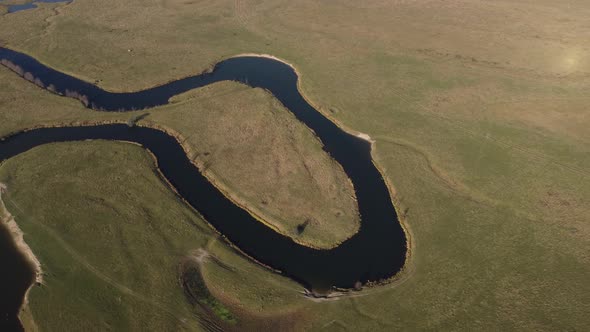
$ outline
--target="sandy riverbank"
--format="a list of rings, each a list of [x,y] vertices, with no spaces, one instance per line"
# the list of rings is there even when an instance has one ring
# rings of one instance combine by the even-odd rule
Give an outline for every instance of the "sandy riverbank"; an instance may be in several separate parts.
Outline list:
[[[27,260],[32,267],[35,273],[35,283],[43,283],[43,276],[40,262],[34,254],[31,249],[24,240],[24,234],[13,217],[6,208],[2,199],[2,194],[6,193],[7,189],[7,186],[0,182],[0,224],[8,229],[18,250]],[[23,303],[23,307],[27,302],[27,296],[30,289],[33,285],[31,285],[27,291]]]

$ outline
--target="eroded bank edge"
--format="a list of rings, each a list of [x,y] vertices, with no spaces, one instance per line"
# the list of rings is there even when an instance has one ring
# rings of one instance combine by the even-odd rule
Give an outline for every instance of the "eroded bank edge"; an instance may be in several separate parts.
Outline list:
[[[17,318],[22,326],[26,325],[21,316],[24,309],[28,307],[28,294],[35,285],[43,284],[43,272],[41,264],[39,260],[24,239],[24,234],[18,225],[14,217],[7,208],[1,195],[7,193],[8,189],[6,185],[0,182],[0,214],[0,227],[4,227],[10,234],[14,246],[32,269],[35,276],[33,282],[27,287],[20,306],[18,310]],[[29,324],[35,325],[32,320]],[[0,162],[0,167],[3,165]]]

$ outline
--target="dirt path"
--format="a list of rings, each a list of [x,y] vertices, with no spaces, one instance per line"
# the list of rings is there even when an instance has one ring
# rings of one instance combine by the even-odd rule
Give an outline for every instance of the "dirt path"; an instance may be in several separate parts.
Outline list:
[[[240,24],[240,25],[245,26],[247,25],[247,16],[245,13],[244,4],[242,0],[234,0],[234,15],[236,19]]]

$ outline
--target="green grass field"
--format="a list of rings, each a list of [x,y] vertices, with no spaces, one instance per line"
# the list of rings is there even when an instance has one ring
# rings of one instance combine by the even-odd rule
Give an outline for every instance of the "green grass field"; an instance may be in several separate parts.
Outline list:
[[[180,265],[184,259],[200,248],[206,248],[217,242],[217,234],[196,214],[184,205],[158,176],[152,158],[140,148],[131,144],[97,141],[85,143],[65,143],[42,146],[10,160],[0,168],[0,179],[12,189],[3,199],[25,234],[25,239],[41,262],[44,275],[44,285],[33,289],[29,298],[29,309],[36,324],[42,330],[85,329],[143,330],[147,329],[166,330],[194,330],[199,328],[198,309],[191,307],[185,297],[180,281]],[[291,294],[272,294],[266,297],[280,297],[279,302],[295,297],[297,286],[284,280],[280,287],[289,289]],[[227,261],[239,261],[235,266],[248,265],[243,258],[233,253]],[[289,309],[293,304],[282,304],[274,300],[275,304],[271,310],[281,313],[282,307]],[[271,275],[265,278],[276,284],[277,276]],[[266,273],[261,267],[251,268],[260,273]],[[49,162],[45,160],[48,154],[55,157]],[[38,188],[32,192],[26,188]]]
[[[178,202],[174,195],[153,172],[153,160],[138,147],[124,148],[118,144],[94,143],[53,145],[39,148],[15,159],[2,166],[2,180],[14,188],[5,199],[7,207],[14,215],[25,234],[27,241],[42,263],[45,286],[33,289],[30,298],[30,309],[37,325],[43,330],[78,329],[94,329],[96,325],[119,330],[155,328],[160,330],[181,327],[184,322],[195,324],[194,316],[183,297],[182,289],[178,285],[176,270],[179,257],[187,255],[190,249],[204,246],[211,232],[194,213]],[[52,161],[45,161],[47,155],[60,156]],[[34,192],[16,189],[36,187]],[[40,199],[47,204],[33,204]],[[67,199],[77,195],[81,199]],[[144,192],[140,196],[133,192]]]
[[[294,329],[335,330],[589,330],[590,258],[587,249],[590,243],[590,121],[587,92],[590,70],[587,18],[590,8],[586,2],[515,1],[329,2],[220,1],[212,3],[169,0],[160,2],[75,0],[71,4],[43,5],[37,10],[5,15],[0,19],[0,39],[9,46],[27,52],[51,66],[111,90],[136,90],[200,72],[220,59],[240,53],[269,53],[292,63],[301,74],[303,92],[313,104],[344,127],[368,134],[376,141],[374,157],[394,189],[397,208],[407,212],[406,221],[413,245],[408,273],[395,284],[362,291],[358,296],[323,303],[302,299],[296,285],[240,257],[220,241],[207,240],[208,231],[190,233],[202,240],[228,269],[211,262],[201,271],[210,293],[250,328],[292,325]],[[330,211],[283,184],[280,204],[262,209],[265,192],[249,185],[246,178],[267,165],[284,161],[285,167],[301,170],[307,162],[317,165],[324,187],[340,194],[332,207],[345,212],[348,230],[333,226],[340,220],[328,218],[324,229],[303,236],[317,243],[336,243],[354,232],[355,211],[340,169],[318,151],[319,143],[266,93],[234,84],[220,84],[178,97],[175,104],[154,111],[141,123],[164,126],[181,134],[196,152],[210,152],[210,176],[237,199],[279,227],[293,228],[277,211],[296,214],[283,208],[296,200],[323,220]],[[76,102],[49,95],[2,69],[0,83],[0,134],[41,124],[84,121],[127,120],[130,114],[105,114],[84,110]],[[31,292],[31,312],[38,326],[50,326],[49,304],[70,305],[58,286],[49,284]],[[119,324],[141,324],[134,319],[154,309],[140,302],[103,309],[93,297],[84,314],[100,323],[101,315],[117,315]],[[25,216],[44,217],[43,209],[54,207],[53,196],[31,197],[38,184],[22,180],[10,193],[23,208]],[[271,114],[273,126],[262,126],[264,139],[250,134],[240,154],[220,147],[233,139],[216,128],[245,128],[232,121],[246,109],[243,126],[255,126]],[[106,290],[99,293],[113,302],[118,290],[80,273],[55,278],[54,283],[75,284],[84,295],[86,283]],[[18,165],[25,172],[72,174],[43,164],[42,148],[22,157]],[[126,285],[140,268],[126,266],[122,276],[111,270],[126,246],[121,244],[100,267],[101,272]],[[104,154],[114,149],[128,155],[123,162],[148,172],[150,161],[136,148],[105,142]],[[172,195],[163,189],[144,198],[140,188],[130,188],[127,194],[141,200],[127,210],[134,215]],[[108,183],[101,180],[100,163],[86,181],[104,186],[97,199],[117,195],[126,182]],[[66,257],[57,245],[43,244],[42,262]],[[275,141],[290,147],[286,156],[252,143]],[[87,148],[74,146],[54,152],[75,158],[90,153]],[[157,326],[177,326],[173,319],[163,314],[152,319]],[[34,251],[45,235],[35,235],[33,226],[26,237]],[[72,206],[83,205],[84,198],[60,189]],[[91,220],[70,208],[60,220]],[[16,161],[0,167],[3,178],[17,172]],[[187,304],[170,300],[171,310],[190,314]],[[297,172],[289,179],[300,184],[314,180]],[[171,276],[161,271],[145,271],[165,279]],[[183,239],[169,241],[182,248]],[[141,330],[141,325],[117,325]],[[235,161],[253,168],[231,166]],[[136,258],[139,267],[149,263]],[[91,251],[79,249],[87,257]],[[18,216],[8,201],[9,210]]]
[[[272,227],[300,242],[317,247],[332,248],[358,231],[359,220],[353,188],[341,167],[324,152],[314,134],[267,93],[234,83],[224,82],[176,97],[171,105],[149,110],[149,115],[138,124],[161,128],[177,136],[190,152],[191,157],[200,168],[205,170],[205,174],[236,201],[247,207]],[[5,102],[0,113],[0,135],[4,136],[17,131],[41,125],[80,124],[109,121],[125,121],[142,112],[120,114],[90,111],[82,108],[77,101],[54,96],[26,82],[2,67],[0,71],[0,97]],[[297,226],[307,220],[312,221],[303,234],[298,234]],[[224,96],[232,96],[231,101],[224,100]],[[250,165],[239,168],[234,165]]]

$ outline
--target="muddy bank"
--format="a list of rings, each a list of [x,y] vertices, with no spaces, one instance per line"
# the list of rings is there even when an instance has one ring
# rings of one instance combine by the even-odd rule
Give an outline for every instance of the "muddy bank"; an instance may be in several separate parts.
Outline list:
[[[14,218],[6,208],[3,199],[6,199],[6,194],[7,188],[4,184],[0,183],[0,264],[11,273],[0,273],[0,292],[2,296],[0,299],[0,328],[8,330],[22,330],[22,327],[17,317],[21,311],[27,304],[28,292],[35,283],[39,284],[43,282],[43,276],[40,262],[29,247],[24,240],[23,232],[19,227]]]

